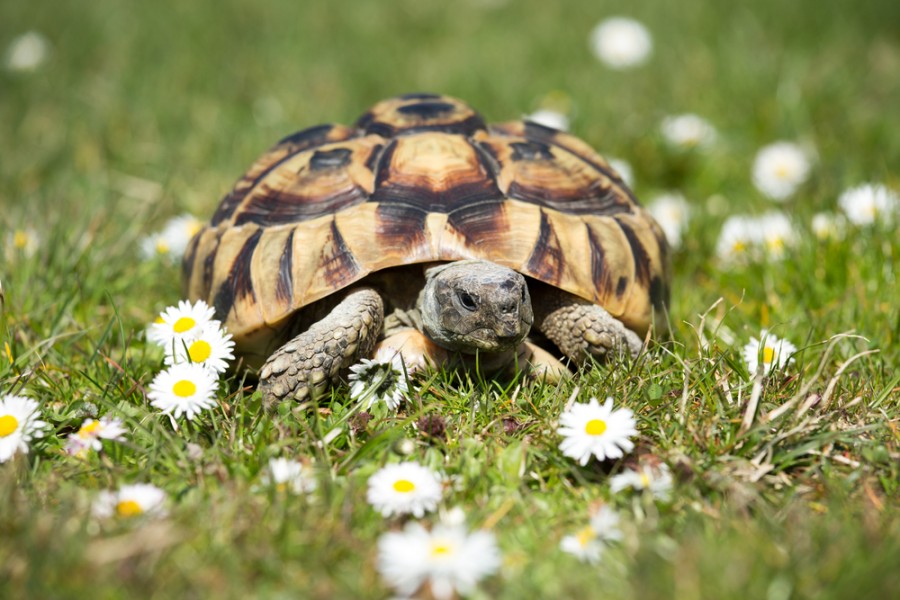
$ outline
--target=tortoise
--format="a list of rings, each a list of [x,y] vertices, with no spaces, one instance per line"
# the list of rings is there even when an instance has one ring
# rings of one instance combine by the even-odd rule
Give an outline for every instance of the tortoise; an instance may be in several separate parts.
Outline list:
[[[462,101],[445,95],[409,94],[378,102],[351,127],[327,123],[285,137],[257,160],[220,203],[210,222],[195,235],[186,251],[183,266],[186,296],[207,301],[234,337],[236,352],[250,368],[259,368],[259,387],[268,401],[319,395],[346,375],[350,366],[383,350],[398,350],[408,366],[470,364],[476,355],[482,367],[497,370],[516,364],[553,380],[568,370],[557,355],[578,366],[613,353],[639,354],[651,326],[667,310],[670,277],[664,233],[609,164],[583,140],[527,120],[487,125],[479,113]]]

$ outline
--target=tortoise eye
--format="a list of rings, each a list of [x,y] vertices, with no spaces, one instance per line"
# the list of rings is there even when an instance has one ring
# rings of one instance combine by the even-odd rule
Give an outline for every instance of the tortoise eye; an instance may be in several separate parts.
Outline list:
[[[468,293],[464,291],[460,291],[458,294],[459,301],[463,308],[469,311],[475,311],[477,307],[474,298]]]

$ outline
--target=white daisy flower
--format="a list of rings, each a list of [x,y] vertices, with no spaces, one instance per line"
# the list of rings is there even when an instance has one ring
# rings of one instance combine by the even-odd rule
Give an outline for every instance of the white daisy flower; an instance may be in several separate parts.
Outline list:
[[[774,200],[783,201],[789,197],[808,179],[811,168],[810,160],[806,152],[798,145],[792,142],[781,141],[766,146],[759,150],[756,156],[752,171],[753,184],[765,195]]]
[[[214,321],[214,310],[201,299],[193,304],[186,300],[180,300],[177,307],[171,306],[166,308],[150,326],[147,331],[147,339],[165,348],[191,341],[198,338],[210,322],[215,323],[215,327],[219,325],[218,321]]]
[[[717,131],[709,122],[698,115],[689,113],[665,117],[660,126],[661,133],[666,141],[673,146],[684,149],[699,148],[707,148],[715,142],[717,137]]]
[[[467,532],[464,526],[436,524],[430,532],[417,522],[408,522],[402,532],[387,532],[378,539],[378,570],[392,588],[403,597],[410,597],[426,584],[430,584],[431,595],[438,600],[448,600],[456,594],[464,595],[473,591],[478,581],[495,572],[501,564],[501,556],[493,534],[486,531]]]
[[[124,435],[127,431],[119,418],[104,417],[99,420],[89,418],[85,420],[78,431],[67,437],[66,452],[72,455],[83,455],[87,450],[92,449],[96,451],[102,450],[102,439],[120,442],[124,441]]]
[[[736,262],[743,261],[751,257],[756,249],[758,234],[758,229],[753,219],[744,215],[733,215],[728,218],[723,225],[717,242],[716,253],[721,260],[728,262]]]
[[[610,458],[618,458],[631,451],[634,446],[629,437],[637,434],[636,423],[632,410],[625,408],[613,410],[613,400],[610,396],[601,407],[596,398],[591,398],[589,403],[574,403],[571,408],[560,415],[558,433],[566,438],[560,443],[560,448],[564,455],[574,459],[582,466],[586,465],[592,455],[599,460]]]
[[[4,394],[0,399],[0,463],[7,462],[17,453],[27,454],[29,450],[29,443],[34,438],[41,438],[44,434],[43,429],[48,425],[40,419],[39,405],[36,401],[26,397],[9,394]]]
[[[751,376],[755,376],[761,360],[763,367],[763,374],[769,374],[774,368],[782,368],[794,361],[792,356],[797,350],[795,345],[770,333],[762,328],[759,339],[753,337],[743,348],[742,355],[747,365]]]
[[[631,164],[622,159],[606,157],[606,160],[609,165],[619,176],[626,185],[631,189],[634,185],[634,174]]]
[[[668,193],[656,197],[646,207],[650,213],[663,230],[671,247],[676,248],[680,247],[682,239],[682,231],[688,224],[690,217],[690,206],[682,195],[678,193]]]
[[[367,501],[385,517],[403,514],[412,514],[419,519],[427,512],[434,511],[442,497],[442,483],[439,475],[430,469],[414,461],[387,465],[372,475],[368,480]]]
[[[409,392],[409,387],[403,371],[401,355],[396,354],[390,361],[374,359],[361,359],[360,363],[350,367],[349,381],[351,385],[350,396],[352,400],[367,400],[366,409],[379,401],[383,401],[390,410],[396,410]]]
[[[298,494],[313,492],[317,487],[317,481],[314,476],[312,468],[298,461],[284,458],[274,458],[269,460],[267,468],[262,475],[262,480],[265,485],[274,485],[277,489],[289,491]]]
[[[900,207],[900,195],[882,184],[873,184],[869,183],[847,189],[838,197],[838,204],[852,223],[861,226],[873,224],[877,220],[884,220],[887,224],[893,221],[894,214]]]
[[[665,501],[669,499],[673,484],[673,479],[669,468],[664,462],[657,465],[642,464],[636,469],[628,469],[610,478],[610,489],[612,493],[618,493],[626,489],[643,490],[648,490],[654,498]]]
[[[180,261],[184,254],[190,241],[203,225],[201,221],[189,213],[172,218],[166,223],[161,231],[147,235],[140,243],[141,253],[144,258],[149,260],[158,256],[166,258],[174,263]]]
[[[561,131],[568,131],[570,125],[568,116],[561,112],[555,110],[544,108],[546,109],[540,109],[524,117],[524,119],[541,125],[547,127]]]
[[[12,230],[8,232],[5,241],[5,246],[6,256],[10,258],[16,255],[20,255],[27,258],[34,256],[40,244],[40,236],[34,228],[27,227]]]
[[[123,485],[118,491],[103,491],[99,493],[92,506],[92,513],[99,518],[108,518],[113,516],[126,517],[134,517],[142,515],[165,516],[165,507],[166,495],[164,491],[150,484]]]
[[[816,237],[820,240],[824,241],[829,239],[840,240],[844,238],[846,230],[846,220],[841,214],[827,213],[816,213],[812,218],[811,223],[811,229]]]
[[[764,248],[767,256],[773,259],[783,258],[786,249],[795,246],[798,240],[798,235],[789,218],[782,212],[769,212],[754,220],[755,231],[754,236]]]
[[[216,373],[200,364],[192,363],[181,363],[169,367],[157,375],[151,383],[148,397],[151,401],[151,405],[159,409],[166,414],[172,414],[176,419],[183,414],[190,420],[201,411],[215,406],[214,398],[217,388],[217,377]]]
[[[196,338],[191,341],[176,342],[166,347],[165,364],[170,365],[181,363],[193,363],[200,364],[218,373],[223,373],[228,369],[229,361],[234,360],[233,350],[235,345],[230,334],[226,333],[218,321],[209,321],[201,329]]]
[[[46,60],[50,51],[50,44],[44,35],[35,31],[30,31],[13,39],[6,51],[4,63],[7,70],[18,72],[28,72],[37,70]]]
[[[560,543],[560,550],[575,556],[584,562],[596,565],[600,559],[608,541],[619,541],[624,536],[619,528],[619,515],[605,504],[593,515],[589,524],[581,529],[575,534],[564,536]]]
[[[652,53],[653,45],[651,35],[643,24],[633,19],[624,17],[611,17],[598,24],[592,31],[590,35],[590,45],[596,57],[609,67],[618,70],[623,70],[638,66],[646,62]]]

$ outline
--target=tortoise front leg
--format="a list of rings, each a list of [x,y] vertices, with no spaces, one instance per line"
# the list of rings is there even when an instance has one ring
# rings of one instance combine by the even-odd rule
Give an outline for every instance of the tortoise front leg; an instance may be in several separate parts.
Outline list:
[[[260,370],[259,388],[266,403],[270,404],[290,397],[300,400],[318,396],[337,380],[342,373],[362,357],[369,357],[382,328],[384,313],[384,304],[382,298],[374,289],[360,288],[352,291],[326,316],[274,352]]]
[[[625,349],[633,358],[639,354],[643,346],[643,342],[637,334],[625,327],[623,323],[613,317],[602,307],[562,291],[555,290],[544,290],[544,296],[535,302],[535,326],[549,339],[570,359],[577,364],[585,364],[591,356],[596,359],[604,359],[611,353]]]

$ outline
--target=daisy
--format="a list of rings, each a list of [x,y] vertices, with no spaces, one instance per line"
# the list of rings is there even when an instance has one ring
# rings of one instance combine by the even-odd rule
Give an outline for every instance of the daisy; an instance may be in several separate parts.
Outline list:
[[[147,339],[165,348],[192,341],[201,335],[207,325],[212,322],[218,326],[218,321],[214,321],[214,310],[201,299],[193,304],[186,300],[180,300],[177,307],[171,306],[166,308],[148,329]]]
[[[751,376],[755,376],[762,360],[763,374],[768,374],[775,368],[781,368],[794,361],[792,356],[797,350],[796,346],[789,342],[769,333],[767,329],[762,329],[759,338],[752,338],[743,348],[742,355],[747,365]]]
[[[629,188],[634,187],[634,173],[630,163],[622,159],[616,158],[607,158],[607,163],[612,169]]]
[[[166,258],[174,263],[181,260],[190,241],[202,226],[202,222],[191,214],[184,214],[167,221],[162,230],[148,235],[140,243],[142,257],[149,260],[158,256]]]
[[[265,485],[273,485],[280,491],[290,491],[296,494],[309,493],[317,489],[317,482],[310,467],[298,461],[284,458],[274,458],[269,460],[267,468],[262,475],[262,480]]]
[[[116,418],[104,417],[99,420],[89,418],[85,420],[78,431],[68,436],[66,447],[66,452],[71,455],[83,455],[89,448],[100,452],[103,439],[120,442],[124,441],[123,435],[127,432],[121,420]]]
[[[610,396],[601,407],[596,398],[591,398],[589,403],[577,403],[560,415],[558,433],[566,438],[559,444],[563,454],[577,461],[582,466],[586,465],[593,454],[598,460],[622,457],[624,452],[630,452],[634,446],[629,437],[637,434],[635,419],[631,410],[626,408],[613,410],[613,400]]]
[[[151,383],[148,397],[151,401],[151,405],[161,410],[166,414],[173,414],[176,419],[184,413],[189,421],[203,410],[215,406],[214,396],[217,388],[217,377],[215,373],[201,364],[191,363],[184,363],[171,366],[157,375]]]
[[[92,511],[95,516],[101,518],[106,518],[114,516],[125,517],[132,517],[144,515],[164,516],[166,511],[164,506],[166,498],[165,492],[156,486],[148,484],[123,485],[118,491],[103,491],[99,493],[92,506]]]
[[[682,239],[682,230],[687,226],[690,216],[690,206],[682,195],[678,193],[671,193],[658,196],[647,205],[647,209],[663,230],[671,247],[676,248],[680,247]]]
[[[564,536],[560,543],[560,550],[575,556],[584,562],[594,564],[598,563],[606,546],[604,542],[621,540],[623,536],[619,526],[619,515],[608,507],[604,505],[593,515],[589,524],[581,529],[575,534]]]
[[[758,228],[752,218],[744,215],[733,215],[726,220],[721,229],[716,248],[716,254],[722,260],[728,262],[737,262],[745,260],[750,257],[755,249],[758,237]]]
[[[47,59],[50,49],[50,45],[45,36],[35,31],[30,31],[15,38],[7,48],[4,63],[7,70],[17,72],[28,72],[37,70]]]
[[[37,250],[40,243],[40,237],[34,228],[25,228],[15,229],[7,234],[5,242],[7,256],[11,257],[17,254],[26,257],[32,257]]]
[[[870,183],[847,189],[838,197],[838,204],[852,223],[856,225],[870,225],[880,218],[889,223],[893,220],[893,214],[900,206],[900,195],[883,185]]]
[[[235,345],[230,334],[226,333],[217,321],[209,321],[201,329],[196,338],[191,341],[176,342],[166,347],[165,364],[170,365],[184,363],[193,363],[200,364],[218,373],[222,373],[227,370],[230,361],[234,359],[233,349]]]
[[[773,259],[783,258],[786,249],[797,244],[798,236],[790,220],[783,212],[769,212],[753,221],[754,236],[764,248],[767,256]]]
[[[651,35],[644,25],[633,19],[622,17],[611,17],[598,24],[592,31],[590,35],[590,45],[596,57],[609,67],[618,70],[623,70],[638,66],[646,62],[651,54],[653,47]]]
[[[0,463],[6,462],[19,452],[25,454],[29,452],[29,442],[34,438],[42,438],[44,433],[42,429],[48,425],[37,417],[40,417],[38,403],[32,399],[11,394],[4,394],[0,399]]]
[[[663,462],[655,466],[648,464],[642,464],[636,469],[628,469],[610,478],[610,489],[612,493],[618,493],[626,489],[643,490],[648,490],[654,498],[665,501],[670,497],[673,481],[670,469]]]
[[[375,359],[361,359],[360,363],[350,367],[351,372],[348,378],[351,384],[350,395],[352,400],[366,400],[366,409],[379,401],[383,401],[390,410],[396,410],[409,392],[409,387],[403,371],[401,356],[398,352],[390,361]]]
[[[569,119],[564,113],[554,110],[545,108],[536,111],[524,117],[524,119],[541,125],[547,127],[561,131],[567,131],[569,128]]]
[[[765,195],[774,200],[783,201],[795,193],[798,187],[806,181],[810,173],[811,165],[806,152],[798,145],[791,142],[781,141],[766,146],[759,150],[756,156],[752,171],[753,184]]]
[[[464,595],[473,591],[479,580],[495,572],[501,564],[501,556],[492,533],[485,531],[468,532],[463,525],[436,524],[430,532],[417,522],[409,522],[401,532],[387,532],[378,539],[378,569],[389,585],[404,597],[413,596],[426,582],[430,584],[431,595],[438,600],[449,600],[456,593]]]
[[[717,137],[716,129],[707,121],[696,114],[688,113],[684,114],[671,116],[664,118],[660,126],[660,130],[663,137],[670,145],[685,149],[708,147],[714,143]]]
[[[370,477],[368,481],[367,501],[385,517],[410,513],[419,519],[427,512],[434,511],[442,497],[442,483],[438,474],[416,462],[405,462],[385,466]]]
[[[816,237],[820,240],[824,241],[829,239],[840,240],[844,238],[846,226],[846,220],[841,214],[827,213],[816,213],[812,218],[811,223],[811,229]]]

